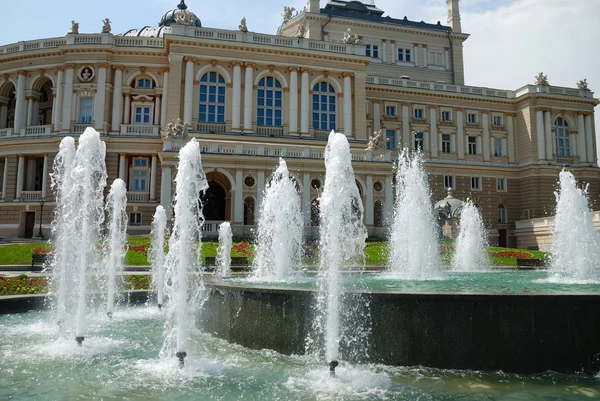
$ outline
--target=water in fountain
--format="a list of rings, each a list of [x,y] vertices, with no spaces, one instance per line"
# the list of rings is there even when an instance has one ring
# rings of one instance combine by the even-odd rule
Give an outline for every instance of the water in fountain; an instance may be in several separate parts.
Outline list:
[[[231,226],[229,222],[224,222],[219,225],[218,233],[218,241],[219,243],[217,251],[216,264],[216,274],[220,277],[224,277],[230,275],[231,260],[232,238],[232,233]]]
[[[470,199],[463,206],[461,213],[459,233],[455,243],[455,252],[452,263],[453,270],[458,271],[477,271],[490,266],[487,250],[488,245],[487,240],[487,235],[479,209]]]
[[[285,160],[280,158],[279,165],[267,186],[260,208],[258,223],[256,248],[253,277],[262,280],[289,280],[294,272],[294,267],[298,266],[301,256],[301,246],[303,227],[300,199],[295,182],[291,179]]]
[[[436,225],[427,176],[424,171],[422,163],[422,155],[418,153],[409,154],[406,148],[400,155],[397,166],[396,179],[396,197],[394,217],[389,243],[390,249],[390,272],[394,277],[409,279],[425,279],[434,277],[440,266],[438,236],[436,230]]]
[[[79,145],[71,162],[67,161],[73,156],[72,140],[65,138],[62,143],[58,158],[54,165],[53,184],[57,192],[57,213],[63,213],[55,219],[56,253],[53,268],[59,278],[59,318],[66,332],[73,330],[79,345],[83,341],[85,329],[86,293],[86,274],[92,275],[99,272],[99,257],[97,248],[104,219],[104,209],[103,194],[107,177],[105,161],[106,148],[98,133],[92,128],[87,128],[79,138]]]
[[[554,273],[553,279],[558,280],[585,281],[594,281],[600,279],[600,235],[592,224],[592,214],[589,207],[587,195],[587,187],[583,188],[578,187],[574,176],[569,171],[562,171],[559,175],[560,192],[555,193],[556,203],[553,242],[551,249],[552,258],[551,269]]]
[[[166,213],[162,205],[156,206],[156,210],[152,220],[151,234],[151,246],[149,250],[149,256],[152,268],[152,283],[157,292],[157,302],[159,309],[164,305],[165,268],[164,264],[165,260],[165,250],[164,252],[166,227],[167,220]]]
[[[339,358],[339,346],[341,338],[340,309],[341,276],[340,269],[362,257],[367,233],[362,221],[363,210],[360,195],[357,187],[351,162],[352,158],[349,145],[345,135],[331,132],[325,151],[325,163],[326,171],[324,188],[320,200],[320,267],[318,279],[317,314],[314,325],[315,335],[322,336],[325,346],[325,355],[333,374]]]
[[[169,243],[169,250],[165,260],[167,284],[165,290],[168,301],[168,317],[165,326],[165,341],[160,353],[161,357],[169,357],[176,356],[183,367],[183,359],[186,355],[189,325],[194,320],[193,316],[195,308],[190,307],[197,296],[202,293],[203,284],[200,279],[196,287],[189,289],[188,273],[201,273],[201,266],[199,262],[201,247],[201,228],[204,222],[199,195],[209,187],[202,166],[199,144],[194,137],[180,150],[176,179],[176,190],[174,200],[174,217],[172,233]]]
[[[107,299],[107,316],[112,317],[114,310],[114,306],[116,287],[116,275],[121,273],[126,250],[127,237],[126,233],[127,227],[127,219],[126,206],[127,208],[126,185],[122,179],[118,178],[114,180],[108,195],[106,209],[108,217],[108,237],[105,243],[104,253],[108,284]]]

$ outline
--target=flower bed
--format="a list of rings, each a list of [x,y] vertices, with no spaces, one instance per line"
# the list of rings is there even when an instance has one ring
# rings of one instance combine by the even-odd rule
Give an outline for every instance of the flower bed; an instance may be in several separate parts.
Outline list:
[[[34,278],[23,274],[16,277],[6,277],[0,276],[0,296],[7,295],[13,295],[36,294],[46,293],[48,289],[48,280],[44,277]]]
[[[125,277],[125,290],[143,290],[150,289],[151,285],[151,275],[129,275]]]
[[[254,255],[249,243],[245,241],[233,245],[232,248],[233,251],[246,255],[248,257],[253,257]]]
[[[533,257],[533,254],[529,252],[521,251],[517,251],[508,250],[504,251],[495,251],[489,252],[490,256],[494,257],[503,258],[527,259]]]

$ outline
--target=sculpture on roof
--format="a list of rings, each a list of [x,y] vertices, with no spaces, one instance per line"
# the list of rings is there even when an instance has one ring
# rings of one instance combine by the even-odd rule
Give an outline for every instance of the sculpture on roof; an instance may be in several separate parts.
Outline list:
[[[292,18],[293,14],[293,13],[296,9],[293,7],[284,6],[284,10],[282,14],[281,15],[283,18],[283,23],[285,23],[287,22]]]
[[[373,133],[375,134],[369,137],[368,147],[364,150],[370,150],[381,149],[386,147],[386,140],[384,134],[383,129],[380,130]]]
[[[179,25],[192,26],[196,25],[196,19],[195,15],[186,9],[181,9],[180,7],[181,11],[175,16],[175,23]]]
[[[107,18],[103,20],[102,34],[103,33],[111,33],[111,20],[110,22],[109,18]]]
[[[238,30],[242,32],[248,32],[248,29],[246,23],[246,18],[244,17],[242,17],[240,24],[238,27]]]
[[[79,23],[73,20],[72,19],[72,24],[70,34],[79,34]]]
[[[348,28],[346,32],[344,34],[343,42],[347,44],[356,44],[360,43],[360,39],[358,35],[359,34],[353,34],[350,28]]]
[[[181,118],[176,118],[173,123],[167,124],[165,132],[165,138],[177,138],[186,139],[188,136],[188,127],[190,127],[189,123],[184,123]]]
[[[535,85],[549,85],[547,75],[544,75],[543,72],[540,72],[535,78]]]
[[[584,79],[577,82],[577,86],[579,90],[585,91],[589,91],[588,83],[587,82],[587,78],[584,78]]]
[[[303,23],[301,23],[298,27],[298,29],[296,35],[297,38],[304,38],[306,33],[306,25]]]

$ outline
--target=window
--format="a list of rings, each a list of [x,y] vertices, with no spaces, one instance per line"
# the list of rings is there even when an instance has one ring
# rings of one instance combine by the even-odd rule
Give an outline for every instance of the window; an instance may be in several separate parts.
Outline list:
[[[366,47],[366,56],[375,58],[379,58],[378,53],[378,45],[373,45],[367,44]]]
[[[497,157],[502,157],[504,156],[502,140],[501,138],[493,138],[493,142],[494,156]]]
[[[136,85],[137,88],[152,88],[152,80],[151,80],[147,78],[141,78],[137,80]]]
[[[570,157],[570,142],[568,125],[565,119],[561,117],[557,117],[555,121],[555,127],[556,149],[556,155],[559,157]]]
[[[84,97],[80,99],[79,116],[79,123],[92,123],[93,107],[93,99],[90,97]]]
[[[496,126],[501,126],[503,125],[502,116],[494,115],[493,118],[493,125]]]
[[[278,127],[282,126],[282,105],[283,91],[280,83],[275,77],[264,77],[259,82],[257,92],[257,124],[260,126],[274,126]]]
[[[442,111],[441,113],[441,117],[442,121],[451,121],[451,112],[449,111]]]
[[[129,224],[132,225],[141,225],[142,223],[142,213],[140,212],[131,212],[129,216]]]
[[[386,106],[385,109],[385,115],[390,116],[396,116],[396,107],[394,106]]]
[[[502,192],[506,191],[506,178],[497,178],[497,191]]]
[[[423,119],[424,114],[424,110],[421,108],[416,108],[418,109],[414,109],[414,118],[416,118]]]
[[[436,66],[444,66],[444,55],[442,52],[430,51],[429,52],[429,64]]]
[[[140,124],[144,125],[144,124],[148,125],[151,124],[151,107],[149,106],[136,106],[135,109],[135,121],[134,119],[135,124]]]
[[[396,148],[396,144],[395,131],[393,130],[386,130],[386,144],[387,148],[391,150],[395,150]]]
[[[383,225],[383,203],[380,201],[376,201],[374,204],[374,209],[373,207],[374,213],[374,226],[377,227],[382,227]]]
[[[336,124],[336,96],[335,91],[332,85],[326,82],[318,82],[313,88],[313,128],[319,130],[335,130]]]
[[[199,112],[198,121],[201,122],[224,123],[225,119],[226,87],[224,78],[218,73],[213,71],[204,74],[200,80]]]
[[[444,187],[447,188],[455,188],[454,183],[454,176],[451,176],[448,175],[444,176]]]
[[[441,150],[442,148],[442,153],[451,153],[451,139],[450,134],[442,134],[441,139],[442,137],[442,143]]]
[[[411,49],[402,48],[398,48],[398,61],[411,62],[412,60],[411,53]]]
[[[498,223],[505,224],[506,224],[507,220],[506,209],[501,203],[498,207]]]
[[[481,182],[480,177],[471,177],[471,190],[481,190]]]
[[[468,123],[472,123],[474,124],[478,122],[477,116],[478,117],[476,113],[468,113],[467,118]]]
[[[477,153],[477,138],[473,136],[468,136],[468,154],[472,155],[476,155]]]
[[[414,149],[423,151],[424,149],[424,136],[423,132],[415,132],[414,135]]]
[[[145,193],[149,192],[149,179],[150,171],[147,158],[138,158],[133,159],[132,167],[130,170],[130,175],[129,192],[140,192]]]
[[[244,199],[244,225],[254,225],[255,223],[255,202],[254,198],[250,197],[248,197]]]

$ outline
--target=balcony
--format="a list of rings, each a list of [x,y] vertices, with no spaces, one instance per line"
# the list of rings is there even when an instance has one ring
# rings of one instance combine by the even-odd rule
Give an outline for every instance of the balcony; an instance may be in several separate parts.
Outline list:
[[[21,136],[29,137],[34,136],[48,136],[52,134],[53,125],[44,125],[42,126],[31,126],[25,127],[21,133],[22,134]]]
[[[14,129],[12,128],[3,128],[1,129],[0,130],[0,138],[2,139],[6,138],[10,138],[13,134]]]
[[[121,125],[120,135],[125,136],[137,136],[139,137],[144,136],[159,137],[159,125],[126,125]]]
[[[219,123],[206,123],[200,122],[196,124],[197,129],[199,132],[208,133],[223,133],[227,130],[225,124]]]
[[[20,200],[24,202],[37,202],[41,200],[42,198],[42,192],[40,191],[22,191]]]
[[[128,192],[127,194],[128,202],[135,203],[145,203],[149,202],[149,193],[147,192]]]
[[[275,136],[283,136],[284,132],[282,127],[260,126],[258,126],[256,130],[257,135]]]
[[[202,233],[203,236],[208,237],[218,237],[218,231],[220,224],[224,221],[214,221],[206,220],[203,225],[201,229]]]
[[[90,123],[80,123],[78,124],[73,124],[71,127],[72,134],[73,133],[78,133],[80,134],[84,132],[86,128],[94,126]]]

